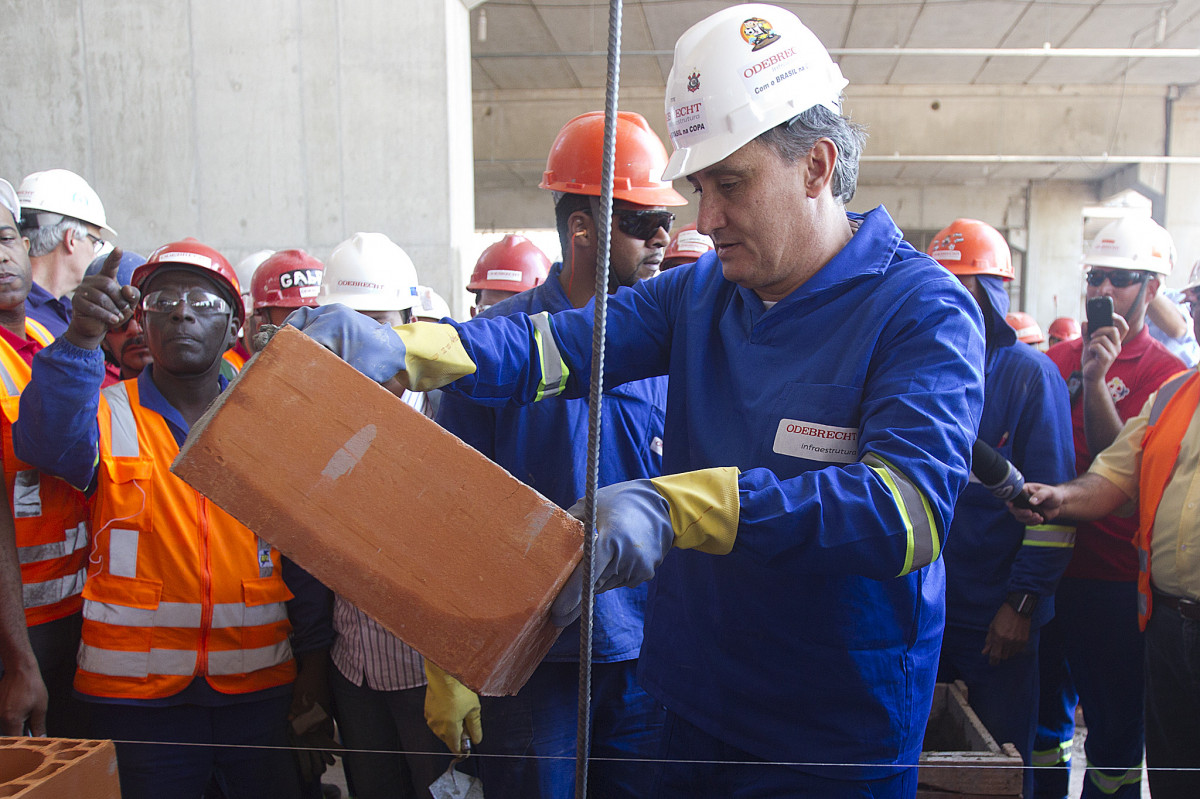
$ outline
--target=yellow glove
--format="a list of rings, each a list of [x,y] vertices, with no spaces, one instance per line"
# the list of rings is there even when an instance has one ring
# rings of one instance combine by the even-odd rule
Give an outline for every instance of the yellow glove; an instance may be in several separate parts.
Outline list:
[[[428,683],[425,696],[424,713],[427,726],[456,754],[462,754],[462,739],[464,735],[473,743],[482,742],[482,730],[479,697],[454,678],[426,659],[425,670]]]

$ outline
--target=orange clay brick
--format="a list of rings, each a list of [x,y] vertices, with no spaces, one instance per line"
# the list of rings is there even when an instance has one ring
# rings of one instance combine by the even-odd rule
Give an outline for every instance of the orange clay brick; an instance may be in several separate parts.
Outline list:
[[[285,326],[251,362],[194,427],[172,470],[308,571],[472,689],[484,695],[513,695],[527,680],[558,635],[548,616],[548,607],[582,555],[582,525],[544,497],[295,329]]]
[[[28,738],[0,737],[0,797],[19,797],[25,799],[121,799],[115,747],[112,741],[47,738]]]

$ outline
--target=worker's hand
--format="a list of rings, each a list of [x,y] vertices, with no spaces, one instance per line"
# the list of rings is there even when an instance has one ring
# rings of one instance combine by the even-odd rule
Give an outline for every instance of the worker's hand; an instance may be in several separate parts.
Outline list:
[[[453,677],[426,659],[425,668],[427,683],[424,706],[424,715],[428,726],[449,749],[456,754],[463,754],[462,740],[465,735],[473,743],[482,742],[482,729],[479,697]]]
[[[301,307],[286,317],[285,324],[292,325],[340,357],[357,370],[376,382],[385,383],[405,369],[405,344],[392,328],[340,304],[330,304],[319,308]]]
[[[46,735],[45,721],[48,699],[47,691],[35,661],[28,664],[5,664],[5,671],[0,680],[0,736],[22,736],[28,733],[40,737]]]
[[[1030,509],[1018,508],[1009,501],[1006,505],[1012,515],[1023,524],[1030,526],[1043,524],[1057,517],[1060,513],[1064,498],[1062,489],[1058,486],[1035,483],[1026,483],[1023,492],[1028,499]]]
[[[1113,326],[1100,328],[1084,344],[1081,355],[1082,374],[1085,385],[1090,383],[1093,387],[1103,384],[1109,369],[1121,351],[1123,341],[1129,330],[1127,321],[1118,314],[1113,313]],[[1088,337],[1087,323],[1084,322],[1083,336]]]
[[[1017,655],[1024,651],[1028,642],[1031,621],[1017,613],[1006,601],[1001,606],[990,624],[982,654],[989,656],[989,665],[996,666],[1001,662]]]
[[[312,650],[297,657],[298,673],[293,685],[292,703],[289,714],[289,727],[290,737],[303,779],[308,783],[316,779],[336,760],[332,751],[344,748],[335,740],[335,725],[327,710],[332,706],[328,674],[328,649]]]
[[[596,593],[620,587],[632,587],[648,581],[673,545],[675,537],[668,503],[647,478],[614,484],[597,490],[595,500],[595,523],[597,535],[595,546],[594,581]],[[551,621],[558,626],[566,626],[578,618],[581,609],[583,582],[583,564],[581,560],[551,607]],[[580,520],[584,515],[584,504],[582,500],[567,511]]]
[[[122,287],[116,278],[122,255],[121,248],[114,248],[97,274],[85,277],[72,296],[72,319],[64,337],[74,345],[84,349],[97,349],[108,331],[123,326],[132,318],[140,298],[139,290],[131,286]]]

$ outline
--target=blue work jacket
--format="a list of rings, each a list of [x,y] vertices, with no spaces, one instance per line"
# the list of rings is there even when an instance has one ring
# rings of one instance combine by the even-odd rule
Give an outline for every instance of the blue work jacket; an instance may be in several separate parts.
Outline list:
[[[574,399],[556,398],[525,406],[486,407],[449,394],[444,397],[437,416],[438,423],[563,508],[569,508],[584,495],[587,474],[588,404],[586,397]],[[599,486],[661,475],[667,379],[657,377],[619,385],[604,392],[602,404]],[[601,663],[637,658],[641,647],[648,585],[605,592],[596,597],[593,632],[593,660]],[[573,308],[559,280],[562,264],[556,264],[545,283],[487,308],[481,318],[545,312],[555,313]],[[549,661],[579,661],[579,622],[565,629],[547,656]]]
[[[986,630],[1009,592],[1032,593],[1040,598],[1030,623],[1035,630],[1053,618],[1053,593],[1073,554],[1074,526],[1066,521],[1026,528],[1013,517],[1002,502],[973,478],[959,498],[945,552],[947,576],[947,624]],[[1075,477],[1075,460],[1069,394],[1057,366],[1041,352],[1021,342],[1003,318],[1010,305],[1000,277],[980,276],[991,305],[985,311],[988,327],[985,398],[978,437],[1012,462],[1028,481],[1057,485]]]
[[[983,401],[984,334],[980,310],[955,277],[906,243],[884,208],[850,216],[857,230],[845,247],[803,285],[768,309],[756,294],[725,279],[715,253],[618,292],[610,298],[605,368],[609,385],[666,373],[669,379],[663,471],[671,474],[724,465],[739,467],[740,521],[736,543],[728,556],[673,549],[658,570],[651,593],[638,675],[644,687],[671,711],[724,742],[768,760],[808,764],[805,769],[845,780],[887,776],[918,760],[931,703],[944,620],[944,567],[938,556],[958,495],[965,485]],[[447,388],[486,403],[532,402],[561,371],[544,349],[553,343],[565,367],[565,396],[582,396],[591,368],[591,307],[543,318],[520,316],[457,325],[478,370]]]

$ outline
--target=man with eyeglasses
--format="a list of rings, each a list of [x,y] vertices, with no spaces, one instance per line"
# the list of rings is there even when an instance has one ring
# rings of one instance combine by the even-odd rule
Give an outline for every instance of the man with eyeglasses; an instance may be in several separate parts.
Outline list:
[[[14,429],[14,449],[24,458],[90,494],[93,534],[74,689],[90,708],[90,737],[117,739],[123,797],[201,796],[213,775],[230,796],[296,796],[300,786],[286,733],[287,718],[310,658],[323,662],[333,634],[321,599],[328,592],[280,557],[278,552],[168,471],[190,428],[227,385],[220,373],[221,355],[233,343],[245,315],[234,271],[222,254],[192,238],[159,247],[123,287],[116,280],[121,253],[114,249],[99,274],[86,278],[75,295],[73,319],[64,336],[37,354]],[[105,361],[99,349],[105,334],[136,314],[153,360],[137,377],[100,390]]]
[[[90,263],[117,234],[107,223],[105,211],[98,195],[82,177],[64,168],[31,173],[22,181],[18,194],[22,208],[22,231],[30,240],[30,254],[34,283],[26,302],[27,314],[46,326],[56,338],[64,333],[72,316],[71,296],[81,282]]]
[[[474,750],[487,755],[521,755],[480,759],[477,766],[488,797],[564,797],[574,793],[574,748],[578,698],[579,626],[568,627],[524,688],[516,696],[482,698],[483,740]],[[611,591],[597,597],[594,636],[592,756],[598,758],[589,768],[589,794],[627,798],[646,795],[651,783],[650,765],[634,761],[657,757],[663,708],[638,685],[635,676],[640,649],[647,585]],[[562,507],[571,507],[586,490],[588,399],[553,399],[525,407],[490,408],[445,395],[436,421]],[[563,256],[543,283],[496,304],[479,314],[481,319],[581,308],[594,297],[599,243],[598,219],[604,115],[593,111],[566,122],[552,146],[541,186],[553,192],[556,220]],[[660,175],[668,160],[664,146],[641,115],[621,111],[616,122],[616,166],[610,254],[609,292],[656,275],[674,217],[666,208],[687,203]],[[614,387],[604,393],[600,486],[661,474],[667,379],[658,377]],[[434,728],[456,752],[463,723],[462,711],[437,700],[455,691],[467,691],[427,666],[431,672],[426,704]]]
[[[1083,797],[1134,797],[1139,796],[1143,747],[1143,639],[1137,624],[1137,554],[1131,542],[1138,525],[1137,512],[1122,512],[1078,524],[1075,551],[1056,593],[1056,616],[1043,630],[1039,659],[1041,700],[1034,752],[1035,772],[1035,797],[1067,797],[1076,704],[1082,705],[1087,721],[1087,769]],[[1087,298],[1112,297],[1114,326],[1085,331],[1081,338],[1056,344],[1047,353],[1068,383],[1071,395],[1077,474],[1086,474],[1095,456],[1114,442],[1125,421],[1139,412],[1149,396],[1186,365],[1151,337],[1145,323],[1147,308],[1171,269],[1173,247],[1168,233],[1151,219],[1127,217],[1107,224],[1092,241],[1085,256]]]

